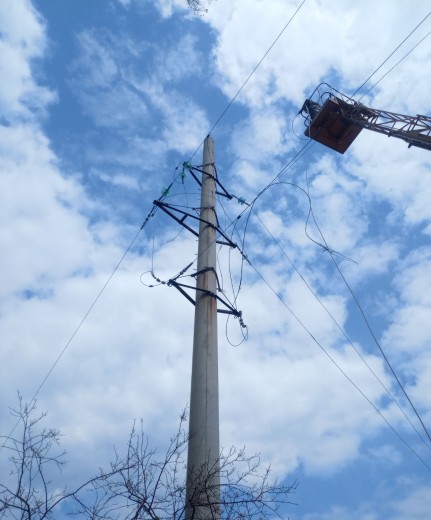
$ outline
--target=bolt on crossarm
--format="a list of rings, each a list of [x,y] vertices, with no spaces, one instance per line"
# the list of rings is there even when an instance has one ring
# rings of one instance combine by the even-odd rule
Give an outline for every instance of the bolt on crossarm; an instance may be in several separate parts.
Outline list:
[[[209,135],[204,143],[198,252],[193,350],[189,434],[186,494],[186,520],[218,520],[220,516],[220,489],[219,458],[220,454],[219,431],[218,353],[217,336],[217,301],[216,296],[217,286],[216,263],[216,171],[214,161],[214,141]]]

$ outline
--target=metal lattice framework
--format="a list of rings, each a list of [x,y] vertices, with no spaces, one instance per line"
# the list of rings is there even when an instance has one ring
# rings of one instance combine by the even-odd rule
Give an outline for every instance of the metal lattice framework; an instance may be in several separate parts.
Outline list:
[[[335,90],[328,85],[330,89],[319,96],[318,103],[307,98],[300,112],[306,119],[306,127],[305,135],[343,154],[363,128],[404,140],[408,145],[431,150],[431,117],[421,115],[411,116],[370,108]]]

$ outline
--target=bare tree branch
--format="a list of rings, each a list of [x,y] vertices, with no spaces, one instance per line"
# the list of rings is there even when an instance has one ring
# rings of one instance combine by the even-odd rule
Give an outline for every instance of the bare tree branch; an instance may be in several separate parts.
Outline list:
[[[276,480],[272,480],[270,467],[262,467],[259,455],[248,456],[244,449],[233,448],[221,453],[219,459],[211,466],[205,465],[194,469],[194,487],[186,499],[186,454],[189,438],[186,432],[187,412],[181,414],[179,427],[163,454],[151,448],[142,424],[133,427],[122,456],[117,450],[108,471],[100,469],[98,474],[72,491],[66,489],[58,490],[53,484],[50,476],[55,471],[60,471],[65,463],[65,453],[60,446],[60,433],[56,430],[42,427],[46,414],[35,415],[35,402],[29,408],[19,397],[19,407],[11,412],[20,422],[20,436],[5,438],[4,445],[9,452],[10,474],[0,486],[0,520],[54,520],[58,506],[64,502],[70,512],[88,520],[185,520],[186,516],[194,520],[200,520],[202,510],[210,511],[210,518],[217,520],[261,520],[278,516],[281,507],[291,503],[290,498],[297,484],[280,485]]]
[[[109,518],[128,520],[185,520],[187,506],[191,519],[199,520],[200,508],[204,507],[211,512],[211,518],[235,520],[261,520],[278,516],[280,507],[292,503],[290,498],[296,487],[296,483],[289,485],[282,485],[271,479],[271,471],[269,467],[262,467],[259,455],[248,456],[244,449],[231,448],[226,453],[222,452],[218,461],[211,467],[203,466],[195,471],[195,487],[186,505],[186,452],[188,441],[185,427],[186,414],[182,413],[178,430],[172,439],[165,453],[161,454],[150,448],[141,423],[140,431],[134,427],[128,441],[124,458],[118,456],[112,466],[112,476],[103,482],[97,481],[98,490],[102,486],[106,500],[105,505],[108,511],[117,511],[117,515]],[[220,499],[214,500],[217,495],[213,484],[219,480],[214,478],[216,472],[220,479]],[[101,518],[107,518],[105,512],[101,511]],[[89,519],[93,520],[94,516],[86,515]],[[81,509],[81,515],[86,513]]]

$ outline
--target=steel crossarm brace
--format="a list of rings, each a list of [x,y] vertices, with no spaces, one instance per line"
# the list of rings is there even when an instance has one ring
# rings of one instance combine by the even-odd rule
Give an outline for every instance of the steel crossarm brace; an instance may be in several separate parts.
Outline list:
[[[195,277],[196,278],[197,276],[206,272],[213,272],[216,278],[217,288],[220,292],[221,290],[221,289],[217,273],[215,269],[211,267],[208,267],[194,273],[190,274],[191,277]]]
[[[203,222],[210,226],[214,227],[211,223],[183,210],[178,209],[170,205],[159,200],[154,200],[153,204],[158,207],[162,210],[177,222],[188,230],[197,237],[199,236],[198,232],[196,231],[185,223],[186,218],[189,217],[195,220]],[[219,226],[216,226],[215,228],[220,235],[225,239],[225,241],[217,240],[218,244],[230,246],[232,248],[239,247],[235,243],[231,241],[227,235],[221,230]],[[182,215],[182,218],[178,218],[173,212],[176,212]]]
[[[191,214],[173,207],[159,200],[153,200],[153,204],[158,207],[176,221],[188,230],[194,235],[198,238],[199,233],[185,223],[185,218],[190,217],[199,221],[200,219],[194,215]],[[173,212],[174,211],[183,215],[181,219],[176,216]]]
[[[220,182],[216,176],[213,176],[217,185],[220,187],[222,191],[216,191],[216,194],[223,196],[230,200],[234,197],[230,194],[228,192]],[[209,175],[208,173],[201,169],[197,167],[191,167],[193,168],[189,170],[191,174],[196,181],[200,186],[202,186],[202,182],[201,181],[195,174],[193,170],[200,172],[202,174]]]
[[[235,309],[220,297],[218,295],[206,290],[195,287],[190,285],[178,283],[177,281],[173,280],[169,280],[167,283],[168,286],[172,286],[179,290],[194,306],[197,302],[183,289],[186,288],[202,292],[217,299],[220,303],[224,305],[227,309],[217,309],[218,314],[219,313],[229,314],[239,318],[243,314]]]

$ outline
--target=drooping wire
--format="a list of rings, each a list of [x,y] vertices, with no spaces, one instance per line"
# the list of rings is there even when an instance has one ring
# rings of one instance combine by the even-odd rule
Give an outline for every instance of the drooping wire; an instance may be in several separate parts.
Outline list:
[[[252,210],[253,210],[254,206],[260,197],[280,178],[304,155],[315,145],[315,141],[309,140],[283,167],[269,183],[263,188],[259,192],[250,203],[246,203],[246,208],[241,212],[237,218],[240,218],[247,211],[246,221],[244,227],[241,247],[246,256],[245,241]],[[240,283],[242,279],[244,260],[243,258],[241,265],[241,270]]]
[[[245,246],[245,239],[251,213],[256,202],[269,188],[277,183],[276,181],[290,169],[315,143],[312,141],[308,141],[286,164],[275,176],[254,198],[251,203],[247,203],[244,198],[235,196],[231,194],[231,197],[246,207],[239,213],[234,221],[231,220],[227,228],[223,228],[223,232],[227,233],[227,230],[232,227],[233,229],[231,235],[232,237],[234,231],[238,233],[236,227],[240,219],[244,213],[248,212],[242,238],[240,237],[241,244],[240,248],[241,252],[241,261],[239,281],[237,290],[235,290],[231,271],[230,274],[232,291],[234,296],[234,300],[233,303],[229,302],[236,309],[238,295],[241,289],[243,276],[244,265],[244,261],[248,261]],[[230,261],[229,263],[229,270],[230,268]]]
[[[240,216],[236,216],[235,220],[232,220],[225,209],[223,204],[220,199],[219,204],[223,211],[225,215],[225,217],[229,220],[229,224],[224,228],[224,232],[227,233],[227,230],[231,228],[230,235],[232,242],[235,242],[234,235],[236,235],[238,239],[238,243],[241,243],[241,236],[237,228],[239,221]],[[233,296],[233,300],[235,307],[236,305],[237,299],[241,289],[241,279],[236,290],[234,284],[232,270],[231,265],[232,261],[231,257],[232,253],[232,249],[229,249],[228,254],[228,264],[230,284]],[[239,200],[241,204],[246,204],[245,199],[240,199],[234,195],[232,195],[232,198]],[[244,257],[245,255],[243,247],[241,247],[242,252],[241,259],[241,263],[243,263],[245,258]]]
[[[375,335],[362,307],[359,301],[348,283],[335,259],[331,250],[328,251],[336,268],[339,273],[357,306],[359,311],[362,316],[367,327],[375,343],[379,349],[386,363],[410,405],[413,411],[420,423],[428,439],[431,443],[431,436],[420,415],[407,393],[399,378],[395,372]],[[414,28],[403,40],[389,55],[368,77],[355,91],[351,97],[354,97],[366,84],[410,37],[425,21],[431,14],[431,10]],[[428,37],[430,33],[428,33],[407,53],[365,93],[358,99],[362,99],[367,94],[400,63],[423,41]],[[327,245],[319,227],[312,211],[312,216],[318,230],[325,244]],[[317,90],[318,86],[313,93]]]
[[[400,380],[388,358],[376,336],[367,317],[363,308],[353,290],[342,272],[340,267],[335,259],[331,249],[327,249],[333,263],[340,276],[353,299],[376,346],[377,346],[385,362],[389,368],[402,392],[403,393],[420,423],[429,441],[431,442],[431,436],[419,413],[407,392],[404,386]],[[311,208],[311,213],[313,220],[325,246],[327,246],[327,242],[322,231],[317,222],[312,207]]]
[[[303,0],[299,6],[283,27],[259,61],[248,76],[235,94],[230,100],[220,115],[209,130],[208,135],[211,135],[222,119],[250,80],[265,59],[272,49],[276,44],[292,21],[297,15],[307,0]],[[193,153],[189,160],[190,163],[194,157],[199,150],[202,146],[204,142],[203,140],[196,149]]]
[[[240,331],[242,335],[242,339],[239,342],[235,343],[230,339],[228,329],[228,325],[232,315],[228,315],[228,316],[225,323],[225,336],[227,341],[232,347],[237,348],[247,341],[249,333],[247,325],[243,326],[240,327]]]
[[[431,467],[427,463],[410,445],[397,431],[379,409],[371,400],[349,376],[336,361],[327,350],[310,331],[281,296],[269,283],[257,269],[251,261],[249,261],[250,265],[256,273],[287,310],[295,320],[308,335],[312,340],[323,352],[348,381],[360,394],[374,409],[392,431],[404,445],[407,449],[411,451],[431,474]]]
[[[234,296],[233,305],[236,309],[237,299],[242,286],[244,267],[244,262],[248,260],[245,245],[247,231],[251,212],[258,199],[283,175],[315,144],[314,141],[308,141],[285,165],[275,176],[254,198],[250,204],[243,197],[239,197],[231,194],[231,197],[236,200],[241,204],[245,206],[243,210],[239,213],[234,221],[231,221],[227,228],[223,229],[224,234],[229,228],[233,227],[232,236],[234,231],[238,233],[237,228],[236,230],[240,218],[245,214],[247,214],[246,221],[240,242],[241,260],[238,288],[235,290],[231,273],[231,285]]]
[[[254,206],[257,200],[271,187],[277,184],[289,184],[298,188],[306,195],[309,201],[309,212],[307,218],[307,224],[311,214],[311,216],[322,238],[323,244],[314,240],[307,234],[312,241],[330,253],[332,260],[336,263],[333,255],[337,254],[333,249],[329,247],[317,223],[311,203],[311,199],[309,193],[293,183],[284,183],[276,182],[308,149],[306,145],[295,155],[267,186],[261,190],[253,200],[251,204],[247,204],[247,208],[242,211],[240,215],[248,210],[247,222],[246,226],[247,228],[251,213],[257,214],[254,210]],[[392,394],[378,377],[368,364],[361,354],[355,347],[350,339],[323,303],[317,296],[309,285],[298,271],[297,271],[317,300],[327,312],[336,325],[374,376],[382,386],[401,411],[420,438],[424,443],[424,440],[418,431]],[[378,409],[366,396],[362,391],[338,365],[323,347],[309,331],[305,329],[319,346],[328,356],[345,376],[375,409],[392,430],[400,439],[425,465],[430,471],[431,469],[426,463],[406,442],[391,425]],[[299,323],[305,328],[301,321],[272,287],[271,289],[287,308]],[[247,257],[248,262],[261,278],[267,283]],[[243,236],[242,248],[245,252],[245,241],[246,229]],[[428,433],[420,417],[418,417],[428,437]],[[231,221],[231,225],[236,226],[239,216],[235,221]],[[240,285],[242,278],[242,272],[241,270]],[[244,260],[245,254],[242,261],[242,266]],[[415,408],[415,415],[418,415]],[[373,338],[376,340],[374,333]],[[398,377],[394,377],[399,381]],[[234,196],[238,201],[238,198]]]
[[[242,248],[245,253],[245,238],[250,217],[252,212],[256,215],[263,225],[265,226],[254,209],[255,203],[269,188],[278,184],[288,184],[301,190],[308,198],[309,208],[305,227],[305,231],[310,240],[321,247],[326,251],[329,252],[334,263],[338,266],[335,261],[334,255],[338,255],[347,260],[353,261],[329,247],[316,220],[309,193],[294,183],[286,182],[275,182],[308,150],[306,145],[294,156],[276,176],[274,179],[263,188],[253,200],[251,204],[247,204],[247,208],[236,218],[235,223],[231,222],[235,227],[239,218],[244,212],[248,210],[247,220],[242,239]],[[325,310],[365,364],[380,383],[385,390],[398,407],[423,442],[425,441],[390,391],[385,386],[371,368],[352,342],[345,332],[339,325],[324,304],[320,300],[309,285],[298,271],[297,272],[312,293]],[[307,226],[311,216],[322,238],[323,244],[313,239],[307,232]],[[241,265],[240,280],[237,293],[235,297],[235,302],[242,283],[244,257],[248,262],[248,257],[244,254]],[[422,426],[429,439],[429,434],[415,407],[412,407]],[[393,367],[389,364],[391,370],[404,393],[406,392],[395,373]],[[374,341],[378,341],[371,329],[369,322],[367,321],[367,325],[373,337]],[[297,270],[293,263],[289,260],[296,271]],[[410,404],[412,404],[410,399],[406,396]],[[349,285],[349,290],[354,294]],[[308,177],[307,179],[307,191],[308,189]],[[346,284],[348,283],[343,276]],[[378,343],[380,350],[382,348]],[[238,197],[233,196],[238,200]]]
[[[312,295],[328,315],[338,329],[374,377],[379,383],[404,416],[410,425],[428,449],[431,450],[431,446],[427,443],[399,403],[395,397],[381,380],[358,349],[357,349],[345,330],[337,321],[336,319],[325,304],[311,286],[302,274],[293,261],[281,245],[279,240],[274,236],[262,220],[257,212],[253,210],[256,217],[277,246],[288,261],[291,266],[300,278]]]
[[[362,88],[382,67],[395,53],[412,35],[425,21],[431,14],[431,10],[416,26],[388,56],[368,77],[354,92],[351,97],[354,97]]]

